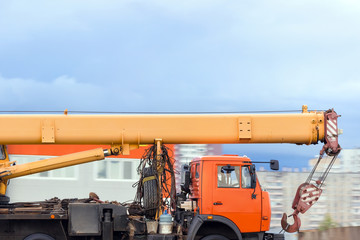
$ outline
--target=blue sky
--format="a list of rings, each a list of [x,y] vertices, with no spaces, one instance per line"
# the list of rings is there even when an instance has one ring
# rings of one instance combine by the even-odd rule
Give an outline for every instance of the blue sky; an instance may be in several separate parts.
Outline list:
[[[324,109],[333,108],[342,116],[338,124],[345,130],[339,141],[343,148],[360,147],[359,135],[360,73],[359,63],[360,51],[360,4],[356,1],[212,1],[62,1],[15,1],[0,1],[0,85],[2,89],[0,110],[65,110],[122,111],[232,111],[301,109],[301,105],[306,104],[312,109]],[[245,154],[256,159],[277,158],[286,165],[306,160],[320,150],[321,146],[258,145],[224,146],[225,153]]]

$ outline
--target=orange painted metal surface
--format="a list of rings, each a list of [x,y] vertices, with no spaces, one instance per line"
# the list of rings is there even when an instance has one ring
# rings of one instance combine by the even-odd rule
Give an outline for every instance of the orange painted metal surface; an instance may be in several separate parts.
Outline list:
[[[33,145],[8,145],[8,154],[27,155],[32,155],[55,156],[59,156],[93,149],[98,148],[108,149],[111,146],[107,145],[60,145],[54,144],[50,145],[46,144],[40,145],[41,144]],[[140,146],[139,148],[130,151],[130,155],[126,155],[108,156],[110,158],[129,158],[140,159],[143,155],[145,150],[149,146]],[[166,146],[172,151],[174,151],[174,144],[167,144]]]
[[[102,148],[98,148],[90,150],[69,154],[52,158],[40,160],[33,162],[17,165],[4,167],[1,169],[3,174],[5,175],[0,178],[5,180],[37,173],[52,170],[70,166],[86,163],[93,161],[101,160],[105,158],[104,152]]]
[[[156,138],[161,138],[165,144],[218,143],[290,143],[307,144],[316,143],[324,138],[323,112],[307,112],[298,114],[189,114],[129,115],[32,115],[20,114],[16,115],[6,114],[0,115],[0,144],[104,144],[108,145],[121,144],[137,145],[142,144],[152,144]]]
[[[267,231],[270,229],[271,215],[271,210],[269,193],[265,191],[262,191],[262,214],[261,227],[261,231]]]
[[[255,190],[251,188],[243,188],[239,182],[239,187],[230,188],[218,187],[218,172],[217,167],[220,166],[230,165],[236,167],[248,166],[250,164],[243,161],[250,161],[250,159],[237,156],[206,156],[192,162],[192,166],[201,163],[202,169],[201,174],[198,179],[199,182],[192,187],[199,190],[192,194],[191,198],[198,201],[198,203],[200,214],[204,214],[219,215],[227,218],[234,222],[239,228],[241,232],[258,232],[269,227],[271,211],[270,209],[269,198],[262,192],[258,180]],[[268,216],[268,220],[263,220],[264,215]],[[254,193],[257,198],[251,198]]]
[[[200,176],[202,176],[202,163],[200,160],[200,158],[195,158],[197,159],[193,159],[190,164],[191,172],[191,183],[190,188],[191,192],[190,197],[192,199],[200,199],[200,193],[201,189],[200,180]]]
[[[2,154],[0,161],[0,167],[7,166],[9,166],[9,157],[6,146],[0,146]],[[0,183],[0,195],[5,195],[7,186],[8,186],[8,180],[1,180]]]

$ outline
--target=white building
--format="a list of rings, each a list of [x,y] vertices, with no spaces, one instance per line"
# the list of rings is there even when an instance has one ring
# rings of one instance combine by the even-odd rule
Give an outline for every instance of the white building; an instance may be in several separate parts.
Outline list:
[[[180,145],[175,145],[175,153],[176,159],[179,164],[183,164],[190,163],[191,160],[197,157],[199,157],[209,155],[221,155],[222,153],[222,145],[218,144],[178,144]]]
[[[121,158],[107,158],[106,160],[78,165],[76,166],[59,169],[26,176],[13,179],[11,179],[8,187],[7,194],[10,198],[11,202],[34,201],[40,201],[56,197],[61,199],[66,198],[87,198],[90,192],[96,192],[102,200],[115,200],[119,202],[130,201],[134,199],[136,189],[131,186],[139,180],[136,169],[139,163],[139,159]],[[52,157],[50,156],[10,155],[11,161],[17,161],[19,164]]]

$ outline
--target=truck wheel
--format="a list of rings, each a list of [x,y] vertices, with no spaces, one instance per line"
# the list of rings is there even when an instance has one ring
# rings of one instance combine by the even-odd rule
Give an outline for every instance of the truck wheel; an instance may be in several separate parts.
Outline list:
[[[157,210],[159,201],[158,196],[158,186],[157,181],[158,180],[154,179],[153,180],[149,180],[143,183],[143,200],[145,211],[145,213],[146,217],[151,219],[155,217]],[[143,176],[145,177],[154,176],[155,174],[153,169],[149,167],[150,168],[144,168],[144,171]]]
[[[5,205],[9,204],[10,198],[8,196],[4,195],[0,195],[0,203],[1,205]]]
[[[210,235],[206,236],[200,239],[203,240],[229,240],[229,239],[221,235]]]
[[[46,234],[40,233],[36,233],[32,234],[24,238],[24,240],[55,240],[54,238]]]
[[[284,234],[274,234],[273,237],[274,240],[284,240],[285,239]]]

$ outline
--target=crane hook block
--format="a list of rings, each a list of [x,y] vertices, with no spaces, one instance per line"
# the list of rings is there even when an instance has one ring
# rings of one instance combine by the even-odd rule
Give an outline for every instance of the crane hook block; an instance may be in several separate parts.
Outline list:
[[[302,183],[298,188],[295,197],[293,201],[292,208],[294,209],[294,213],[289,216],[293,216],[294,222],[292,225],[288,224],[287,221],[287,217],[285,213],[284,213],[282,218],[281,223],[283,230],[290,233],[298,231],[301,225],[301,221],[299,217],[298,216],[299,213],[304,213],[313,205],[317,202],[323,190],[319,188],[313,184],[307,183]]]
[[[317,202],[320,197],[322,190],[313,184],[308,183],[304,183],[299,186],[292,204],[292,208],[296,211],[294,212],[299,212],[303,214],[313,205]]]
[[[291,233],[293,233],[299,231],[301,225],[301,221],[297,214],[299,213],[295,213],[289,216],[289,217],[292,216],[294,221],[293,225],[292,223],[291,225],[287,223],[287,217],[286,213],[284,213],[281,221],[281,225],[284,231]]]

